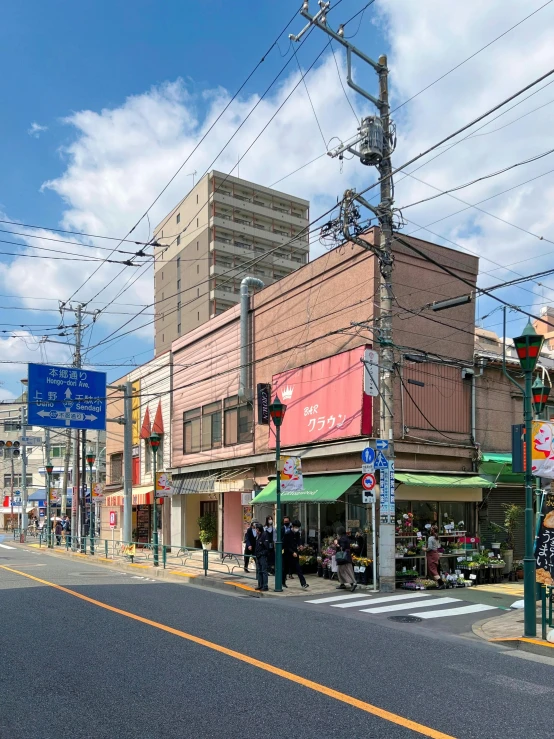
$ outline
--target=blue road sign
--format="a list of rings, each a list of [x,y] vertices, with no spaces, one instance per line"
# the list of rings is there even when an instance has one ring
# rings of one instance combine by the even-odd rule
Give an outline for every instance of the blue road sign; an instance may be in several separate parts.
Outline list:
[[[35,426],[96,430],[106,430],[106,373],[74,368],[68,368],[48,365],[28,364],[28,426]]]
[[[387,450],[389,447],[389,441],[385,439],[376,439],[376,449],[379,450]]]
[[[381,451],[378,451],[375,458],[375,468],[377,469],[384,470],[388,469],[388,461]]]
[[[375,453],[374,449],[370,447],[363,448],[361,455],[363,464],[373,464],[375,457]]]

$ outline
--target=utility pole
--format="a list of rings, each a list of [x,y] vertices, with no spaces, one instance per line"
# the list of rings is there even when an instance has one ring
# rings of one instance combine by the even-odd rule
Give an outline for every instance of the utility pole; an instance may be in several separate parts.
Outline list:
[[[22,489],[21,506],[22,504],[20,539],[20,543],[24,543],[26,539],[28,525],[27,508],[28,497],[27,492],[27,447],[25,443],[22,443],[21,448],[22,470]],[[27,410],[24,404],[21,407],[21,434],[24,438],[26,435],[26,416]]]
[[[46,493],[46,499],[47,503],[46,508],[46,516],[47,520],[46,523],[47,547],[51,547],[51,496],[52,478],[50,439],[50,429],[45,427],[45,453],[46,461],[45,465]]]
[[[74,448],[73,467],[72,484],[73,488],[72,505],[71,525],[72,539],[72,551],[76,551],[77,547],[77,532],[81,533],[80,527],[81,523],[79,519],[79,493],[80,489],[79,482],[79,441],[80,433],[77,428],[74,432]],[[82,328],[82,305],[78,303],[76,311],[75,345],[74,364],[75,368],[81,368],[82,359],[81,354]]]
[[[123,524],[123,541],[129,544],[132,540],[132,382],[126,381],[124,388],[124,501]],[[156,505],[155,498],[155,489],[154,492],[154,506]]]
[[[381,591],[389,592],[395,590],[395,531],[393,389],[394,357],[393,353],[392,310],[393,297],[392,286],[393,257],[392,252],[393,212],[391,155],[394,149],[394,133],[390,120],[387,57],[381,54],[377,63],[345,39],[343,25],[335,32],[327,24],[326,15],[331,3],[319,0],[319,11],[313,16],[308,12],[309,2],[305,0],[300,13],[310,22],[297,36],[290,35],[290,39],[296,42],[314,25],[345,47],[347,55],[347,84],[377,108],[379,115],[364,117],[354,139],[327,153],[342,159],[344,152],[348,151],[358,157],[363,165],[376,167],[380,177],[380,203],[376,208],[351,189],[346,191],[338,221],[334,224],[337,234],[373,253],[378,260],[380,275],[380,301],[378,330],[376,336],[380,349],[380,436],[386,445],[383,452],[388,462],[388,470],[380,470],[380,490],[381,496],[379,542],[379,570]],[[352,77],[352,56],[370,65],[379,76],[379,94],[378,98],[357,84]],[[363,205],[373,212],[380,224],[380,244],[374,245],[359,237],[364,230],[358,226],[359,212],[355,202]]]

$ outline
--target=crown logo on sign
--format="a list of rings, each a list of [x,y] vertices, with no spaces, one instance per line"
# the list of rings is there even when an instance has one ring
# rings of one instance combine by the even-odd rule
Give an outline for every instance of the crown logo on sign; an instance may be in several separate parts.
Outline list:
[[[287,385],[282,392],[282,396],[283,400],[289,400],[291,399],[293,394],[294,388],[293,386],[289,386]]]

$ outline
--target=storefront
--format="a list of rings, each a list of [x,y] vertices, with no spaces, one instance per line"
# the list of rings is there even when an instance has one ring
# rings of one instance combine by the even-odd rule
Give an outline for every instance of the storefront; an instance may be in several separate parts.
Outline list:
[[[136,486],[132,488],[132,542],[147,543],[152,541],[153,507],[154,497],[152,485]],[[122,492],[105,496],[101,510],[101,538],[112,538],[112,529],[110,525],[110,511],[116,511],[116,517],[115,538],[122,538],[124,496]],[[159,542],[163,544],[161,533],[163,519],[164,499],[157,499],[158,528],[160,537]]]

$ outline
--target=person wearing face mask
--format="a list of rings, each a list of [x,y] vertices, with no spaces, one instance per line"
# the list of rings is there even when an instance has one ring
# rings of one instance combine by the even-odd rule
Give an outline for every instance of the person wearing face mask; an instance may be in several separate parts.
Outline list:
[[[285,535],[291,531],[291,524],[290,517],[286,514],[283,518],[283,524],[281,530],[281,542],[284,543],[285,539]],[[283,553],[283,577],[293,579],[293,576],[290,571],[288,565],[288,561]]]
[[[258,585],[255,589],[258,591],[268,591],[268,561],[270,540],[269,535],[262,525],[258,523],[256,526],[256,541],[255,545],[256,565],[256,570]]]
[[[296,572],[302,588],[306,590],[309,586],[306,581],[299,562],[298,547],[300,540],[300,521],[296,520],[292,522],[291,527],[284,535],[283,540],[283,587],[288,587],[286,583],[286,575],[287,571]]]
[[[250,556],[255,556],[256,533],[256,527],[257,521],[253,520],[250,527],[246,531],[244,538],[245,549],[244,552],[244,572],[249,572],[248,567],[250,559]]]
[[[277,537],[276,534],[276,530],[273,524],[273,516],[267,516],[265,523],[264,530],[268,535],[269,550],[268,553],[268,568],[270,574],[274,574],[275,560],[275,545]]]

